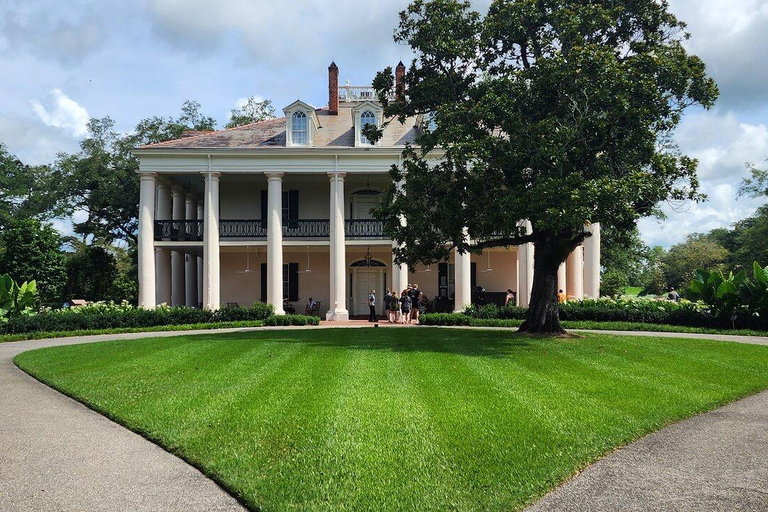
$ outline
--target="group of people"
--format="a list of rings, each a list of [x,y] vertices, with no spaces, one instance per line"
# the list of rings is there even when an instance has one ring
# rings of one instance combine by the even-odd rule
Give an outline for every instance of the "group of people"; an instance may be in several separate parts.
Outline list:
[[[426,295],[419,290],[418,284],[409,284],[408,287],[398,294],[397,291],[390,290],[388,289],[384,298],[384,303],[388,321],[391,323],[401,323],[405,324],[418,323],[419,315],[425,313],[428,302]],[[376,299],[375,290],[371,290],[368,300],[370,311],[369,322],[377,322],[376,309]]]

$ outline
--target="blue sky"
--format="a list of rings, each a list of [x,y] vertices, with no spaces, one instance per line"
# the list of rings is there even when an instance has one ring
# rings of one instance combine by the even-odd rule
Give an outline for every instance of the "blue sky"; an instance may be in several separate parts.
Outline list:
[[[194,99],[223,126],[230,110],[240,99],[253,95],[272,99],[278,109],[299,98],[321,107],[327,102],[327,66],[333,58],[340,67],[340,80],[358,84],[369,83],[377,70],[409,59],[409,50],[391,40],[398,13],[408,1],[286,0],[281,2],[257,0],[146,0],[124,1],[100,0],[0,0],[0,141],[27,163],[50,163],[58,151],[76,151],[88,117],[112,116],[120,130],[129,131],[140,119],[154,115],[177,115],[184,99]],[[639,225],[646,243],[668,246],[682,240],[688,234],[728,225],[751,214],[760,202],[735,196],[746,162],[763,163],[768,154],[768,86],[768,66],[764,61],[768,44],[768,3],[763,0],[671,0],[671,10],[687,23],[692,36],[687,46],[704,59],[721,89],[721,99],[712,111],[691,110],[675,135],[683,151],[700,160],[699,172],[703,190],[710,198],[705,204],[666,205],[667,220],[644,219]],[[479,11],[487,7],[490,0],[474,2]]]

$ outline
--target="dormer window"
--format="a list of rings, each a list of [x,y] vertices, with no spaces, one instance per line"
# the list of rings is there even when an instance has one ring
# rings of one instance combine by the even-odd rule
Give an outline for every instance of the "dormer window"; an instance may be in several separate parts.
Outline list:
[[[314,107],[298,99],[283,109],[285,115],[286,127],[286,146],[302,146],[309,147],[313,146],[315,134],[321,127]]]
[[[360,139],[360,143],[364,145],[370,145],[371,143],[365,136],[363,132],[363,128],[368,124],[372,124],[376,127],[376,117],[374,113],[370,111],[366,111],[361,114],[360,130],[361,128]]]
[[[291,139],[293,144],[298,145],[308,145],[308,125],[306,113],[302,111],[297,111],[293,113],[291,123]]]

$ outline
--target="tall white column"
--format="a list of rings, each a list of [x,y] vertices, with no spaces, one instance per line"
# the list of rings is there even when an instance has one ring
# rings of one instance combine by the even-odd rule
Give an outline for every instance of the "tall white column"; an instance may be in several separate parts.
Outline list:
[[[557,280],[558,291],[563,289],[563,292],[567,294],[567,280],[566,263],[564,262],[560,264],[558,269]]]
[[[335,270],[336,272],[335,249],[335,224],[336,198],[337,192],[335,184],[336,172],[328,172],[329,182],[329,189],[330,193],[329,198],[329,286],[329,299],[328,310],[326,313],[326,320],[329,321],[333,320],[336,309],[336,303],[337,297],[335,289],[336,283]]]
[[[196,283],[197,281],[196,304],[197,308],[203,301],[203,257],[201,251],[196,258],[197,262],[196,266],[197,276]],[[202,201],[198,199],[197,206],[197,221],[204,221],[204,210]]]
[[[527,307],[529,306],[534,274],[534,248],[532,243],[526,243],[518,246],[518,284],[517,297],[518,305],[522,307]],[[521,221],[521,225],[524,229],[524,234],[532,234],[532,227],[529,220]]]
[[[349,320],[349,314],[346,305],[346,274],[345,215],[344,178],[346,173],[342,172],[329,173],[331,190],[335,192],[335,197],[332,201],[333,209],[331,213],[332,237],[330,241],[330,255],[333,267],[333,272],[334,283],[332,289],[333,293],[331,297],[332,309],[327,316],[327,320],[344,321]]]
[[[398,295],[404,290],[405,290],[408,284],[408,266],[405,264],[397,265],[394,261],[394,255],[393,258],[392,268],[393,286]],[[396,183],[397,189],[405,195],[405,184],[402,180]],[[407,219],[401,215],[399,219],[402,226],[407,225]]]
[[[282,236],[282,182],[283,172],[267,172],[268,190],[267,235],[267,302],[273,305],[276,314],[280,315],[285,314],[283,307],[284,292],[283,285],[283,259]]]
[[[203,275],[203,308],[215,310],[220,308],[220,258],[219,235],[219,187],[220,173],[216,172],[204,172],[205,180],[204,215]]]
[[[172,287],[171,302],[172,306],[176,307],[185,305],[185,271],[184,252],[174,249],[171,253],[171,279]],[[179,233],[183,232],[185,216],[185,194],[182,188],[173,186],[172,191],[172,217],[175,222],[174,227],[178,229]]]
[[[156,304],[160,304],[171,305],[171,253],[169,249],[165,248],[158,248],[155,254],[156,280]],[[172,216],[171,194],[169,185],[161,181],[157,181],[156,218],[158,220],[171,220]]]
[[[594,223],[586,227],[586,230],[592,234],[584,243],[584,294],[590,298],[599,298],[600,294],[600,269],[601,235],[599,223]]]
[[[579,300],[583,298],[584,291],[583,284],[583,247],[578,245],[569,255],[566,262],[567,267],[566,271],[567,277],[567,283],[568,297]]]
[[[471,304],[471,256],[469,252],[461,253],[455,249],[455,289],[454,312],[460,312],[464,310],[464,307]]]
[[[197,258],[194,253],[188,252],[184,254],[185,262],[185,305],[189,307],[197,307]],[[185,219],[188,221],[194,221],[197,215],[196,200],[191,194],[187,194],[185,204]],[[185,224],[185,229],[188,235],[194,235],[196,230],[194,228],[195,222],[189,222]]]
[[[138,307],[152,309],[156,306],[155,262],[154,247],[154,220],[156,177],[156,173],[140,173],[140,194],[138,224],[139,235],[138,240],[138,283],[139,287],[138,298]]]

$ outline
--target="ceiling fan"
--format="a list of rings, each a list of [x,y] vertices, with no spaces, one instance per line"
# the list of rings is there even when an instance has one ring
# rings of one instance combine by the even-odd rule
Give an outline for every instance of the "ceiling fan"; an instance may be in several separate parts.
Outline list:
[[[237,271],[238,274],[247,274],[256,272],[256,271],[250,268],[250,247],[246,245],[246,268],[243,270]],[[256,252],[257,259],[259,253],[257,248],[257,254]]]
[[[487,256],[488,260],[487,267],[486,269],[481,270],[481,272],[486,273],[491,273],[493,272],[493,268],[491,267],[490,256],[490,252],[488,252]]]

